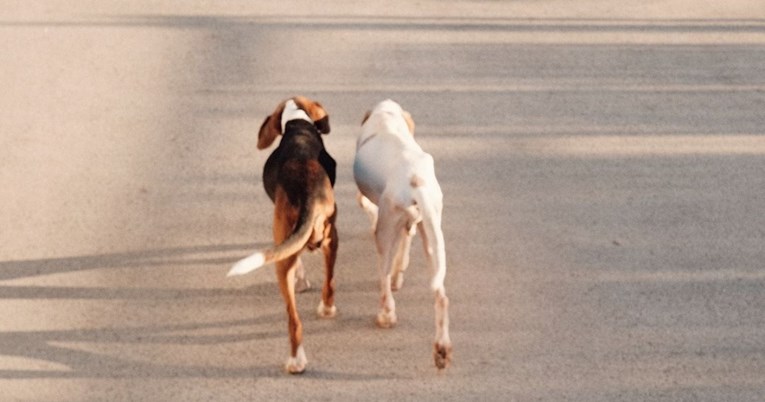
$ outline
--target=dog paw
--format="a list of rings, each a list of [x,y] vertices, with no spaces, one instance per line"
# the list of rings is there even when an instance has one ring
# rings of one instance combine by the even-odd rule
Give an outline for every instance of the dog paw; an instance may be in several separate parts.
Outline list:
[[[317,308],[317,313],[319,317],[324,318],[331,318],[335,317],[337,313],[337,309],[335,305],[329,307],[325,305],[323,300],[321,300]]]
[[[377,316],[376,321],[378,327],[387,329],[395,326],[397,319],[395,311],[390,311],[388,312],[384,311],[380,311]]]
[[[309,280],[305,278],[297,278],[295,284],[295,290],[297,293],[301,293],[311,289],[311,284]]]
[[[404,273],[399,271],[393,277],[391,283],[391,289],[392,291],[396,291],[400,290],[403,286],[404,282]]]
[[[307,363],[307,359],[305,355],[304,350],[302,346],[300,346],[295,357],[290,357],[285,364],[285,368],[288,373],[293,374],[302,374],[305,370]]]
[[[437,341],[434,345],[434,358],[435,364],[438,369],[443,369],[447,368],[450,364],[452,359],[452,347],[450,343],[441,344]]]

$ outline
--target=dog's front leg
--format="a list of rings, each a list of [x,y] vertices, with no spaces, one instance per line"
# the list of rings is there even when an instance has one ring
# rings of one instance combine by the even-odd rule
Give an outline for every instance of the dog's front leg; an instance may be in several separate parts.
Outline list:
[[[402,288],[404,281],[404,273],[409,265],[410,253],[410,249],[413,236],[410,232],[406,232],[400,237],[398,242],[395,246],[397,251],[391,274],[391,290],[396,291]]]
[[[395,300],[394,300],[391,288],[391,277],[388,270],[385,266],[388,265],[385,261],[380,261],[380,288],[381,292],[380,301],[380,305],[376,320],[377,325],[382,328],[391,328],[396,325],[397,319],[395,308]]]
[[[375,234],[377,224],[378,216],[378,207],[370,200],[366,197],[359,191],[357,194],[357,200],[362,209],[366,212],[370,220],[371,226],[371,231]]]
[[[378,253],[380,285],[380,305],[377,317],[377,325],[383,328],[392,328],[396,323],[397,319],[395,309],[395,302],[392,291],[392,271],[398,255],[401,249],[400,245],[405,234],[402,223],[393,208],[386,208],[383,204],[380,209],[380,218],[377,225],[375,233],[375,239]]]
[[[310,281],[306,278],[305,273],[304,264],[303,266],[302,258],[298,257],[297,261],[296,276],[296,282],[295,289],[297,293],[301,293],[306,291],[310,289],[311,285]]]
[[[334,214],[330,220],[324,240],[322,244],[322,249],[325,262],[325,280],[322,292],[322,299],[317,309],[318,315],[323,318],[330,318],[336,316],[337,310],[334,301],[335,284],[334,277],[334,269],[339,241],[337,231],[334,224],[335,218]]]

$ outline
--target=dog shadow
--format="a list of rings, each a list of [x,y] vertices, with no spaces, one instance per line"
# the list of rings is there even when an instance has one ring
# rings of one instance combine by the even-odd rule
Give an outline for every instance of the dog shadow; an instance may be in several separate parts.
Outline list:
[[[0,281],[10,280],[38,276],[98,269],[105,269],[178,265],[211,265],[232,264],[238,259],[234,257],[204,257],[204,254],[239,251],[243,256],[244,252],[267,245],[263,244],[232,244],[196,246],[143,250],[69,257],[0,261]]]
[[[226,343],[255,341],[284,337],[284,331],[247,332],[234,334],[204,335],[177,334],[177,332],[199,331],[214,329],[222,330],[254,326],[258,324],[284,321],[281,314],[270,314],[253,319],[122,328],[81,329],[69,330],[0,332],[0,355],[17,357],[45,362],[49,365],[62,366],[67,369],[41,369],[33,370],[11,369],[0,369],[0,379],[73,378],[117,379],[142,378],[281,378],[286,375],[278,365],[272,363],[242,367],[227,367],[204,365],[185,365],[143,361],[99,354],[64,346],[64,344],[81,342],[94,343],[116,342],[141,345],[166,344],[197,345],[214,345]],[[384,379],[380,376],[318,370],[307,372],[307,377],[329,380],[365,380]]]
[[[253,318],[199,322],[69,329],[0,331],[0,379],[79,378],[101,378],[114,379],[139,378],[281,378],[286,375],[278,364],[271,362],[261,365],[230,367],[223,365],[180,364],[156,359],[150,361],[131,358],[130,354],[112,355],[81,349],[71,344],[99,345],[115,343],[128,347],[219,346],[244,342],[257,342],[286,337],[282,328],[285,319],[282,313],[264,313]],[[184,247],[58,258],[35,259],[0,262],[0,281],[88,270],[159,266],[214,265],[231,264],[239,258],[216,256],[223,252],[239,253],[265,245],[257,244],[229,244],[219,245]],[[191,299],[212,300],[220,298],[250,297],[254,294],[274,293],[274,283],[260,283],[243,287],[219,288],[176,288],[82,287],[20,285],[0,285],[0,300],[120,300],[130,303],[136,302]],[[375,375],[323,370],[317,367],[310,370],[304,377],[326,380],[361,381],[389,379]],[[335,325],[312,329],[312,333],[339,331]],[[15,366],[15,359],[21,359],[34,367]]]

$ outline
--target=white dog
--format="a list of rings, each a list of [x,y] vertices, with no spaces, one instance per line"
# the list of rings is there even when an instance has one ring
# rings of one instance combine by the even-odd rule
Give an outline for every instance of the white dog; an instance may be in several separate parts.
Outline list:
[[[444,238],[441,227],[442,193],[434,171],[434,159],[414,141],[414,123],[409,113],[403,110],[399,104],[391,100],[384,100],[365,116],[357,146],[354,164],[354,177],[360,192],[358,201],[371,218],[379,257],[379,270],[381,282],[381,294],[380,309],[377,316],[377,324],[386,329],[396,324],[395,304],[392,293],[403,285],[403,274],[409,262],[409,251],[412,238],[419,228],[432,276],[431,287],[435,294],[435,312],[436,334],[434,348],[435,365],[439,368],[445,368],[451,361],[451,343],[448,331],[448,299],[445,292],[444,283],[446,271]]]

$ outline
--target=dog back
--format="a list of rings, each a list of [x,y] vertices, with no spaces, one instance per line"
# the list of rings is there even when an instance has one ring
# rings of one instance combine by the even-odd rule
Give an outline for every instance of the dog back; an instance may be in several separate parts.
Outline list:
[[[293,178],[292,174],[284,174],[285,164],[289,161],[300,161],[317,160],[333,187],[336,179],[336,162],[328,153],[324,147],[323,139],[320,134],[310,122],[302,120],[291,120],[285,124],[285,131],[279,145],[269,157],[266,162],[263,173],[263,181],[265,189],[270,199],[274,201],[277,184],[288,185],[299,185],[299,183],[280,183],[280,178]]]

